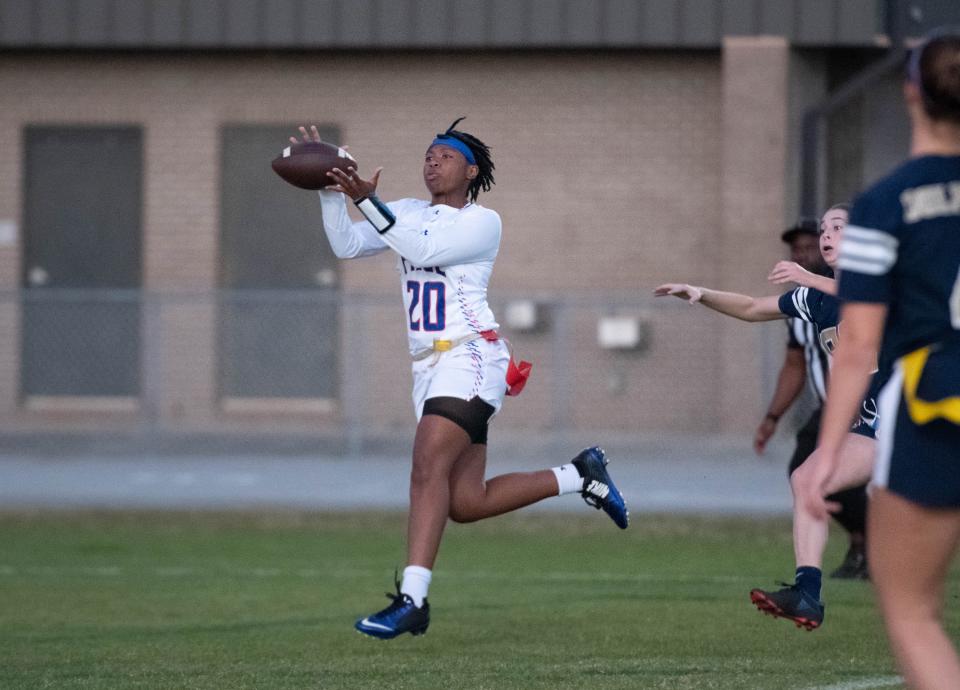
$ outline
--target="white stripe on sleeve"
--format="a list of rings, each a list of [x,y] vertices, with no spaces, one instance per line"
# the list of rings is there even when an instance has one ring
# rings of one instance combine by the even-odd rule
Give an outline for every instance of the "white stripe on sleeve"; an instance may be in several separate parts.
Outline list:
[[[844,232],[840,247],[838,266],[841,270],[848,270],[869,275],[883,275],[887,273],[896,261],[899,242],[896,238],[885,232],[853,226],[849,226]]]
[[[838,261],[838,268],[842,271],[849,271],[869,275],[877,276],[884,275],[889,271],[891,264],[860,260],[853,257],[845,257],[841,255]]]
[[[843,234],[844,239],[855,240],[860,243],[872,243],[888,247],[895,251],[899,244],[899,240],[887,232],[850,225],[844,229]]]
[[[808,288],[804,287],[796,289],[793,294],[792,297],[794,305],[801,317],[805,321],[812,322],[813,320],[809,309],[807,305]]]

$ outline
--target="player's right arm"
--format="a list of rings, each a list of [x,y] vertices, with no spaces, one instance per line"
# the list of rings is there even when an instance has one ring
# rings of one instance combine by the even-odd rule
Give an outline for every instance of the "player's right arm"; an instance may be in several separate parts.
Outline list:
[[[373,255],[386,250],[387,246],[369,226],[366,222],[354,223],[349,216],[341,188],[336,184],[336,180],[331,179],[329,187],[318,191],[321,204],[323,225],[331,248],[338,258],[347,259]],[[303,126],[298,127],[302,139],[290,136],[291,144],[321,142],[319,131],[315,125],[311,125],[310,130]],[[375,188],[381,171],[377,170],[372,180],[366,182]]]
[[[655,296],[673,296],[687,300],[690,304],[700,303],[709,308],[720,313],[749,322],[760,322],[785,318],[779,307],[779,296],[753,297],[737,293],[725,292],[687,284],[668,283],[657,287],[654,291]]]
[[[773,268],[768,276],[769,281],[776,284],[794,283],[802,287],[811,287],[823,293],[836,296],[837,292],[837,283],[835,279],[810,272],[803,268],[798,263],[787,261],[780,261]]]
[[[377,232],[367,221],[353,223],[348,213],[344,195],[338,191],[320,190],[318,194],[320,199],[324,229],[332,250],[337,257],[342,259],[357,258],[373,255],[386,250],[388,246]]]

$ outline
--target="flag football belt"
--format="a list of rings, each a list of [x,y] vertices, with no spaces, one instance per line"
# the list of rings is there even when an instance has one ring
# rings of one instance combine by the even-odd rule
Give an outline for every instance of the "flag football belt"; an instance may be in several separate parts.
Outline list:
[[[926,424],[936,419],[944,419],[960,426],[960,396],[946,396],[938,400],[932,401],[924,400],[918,397],[917,392],[922,374],[932,351],[932,346],[925,346],[902,357],[901,361],[903,374],[903,387],[904,397],[910,417],[915,424],[920,425]]]
[[[431,356],[436,358],[431,366],[437,362],[442,354],[470,342],[481,339],[491,342],[496,342],[502,339],[495,330],[487,330],[478,333],[472,334],[453,340],[439,339],[434,339],[433,346],[417,353],[412,356],[414,361],[421,361]],[[503,339],[508,348],[510,359],[506,373],[507,395],[512,396],[519,395],[529,378],[532,367],[532,363],[522,360],[518,363],[514,360],[511,343],[507,340]]]

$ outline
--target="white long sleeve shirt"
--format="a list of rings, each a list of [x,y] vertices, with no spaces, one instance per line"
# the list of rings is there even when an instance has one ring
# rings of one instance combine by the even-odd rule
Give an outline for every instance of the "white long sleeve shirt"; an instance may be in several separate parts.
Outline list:
[[[405,199],[387,203],[397,222],[381,236],[368,221],[352,222],[348,215],[344,194],[320,190],[319,194],[325,232],[336,257],[347,259],[370,256],[392,248],[398,255],[397,263],[407,320],[410,354],[415,354],[433,346],[434,339],[454,340],[499,327],[487,303],[487,288],[499,247],[502,222],[497,212],[472,203],[460,209],[444,205],[431,206],[427,200]]]

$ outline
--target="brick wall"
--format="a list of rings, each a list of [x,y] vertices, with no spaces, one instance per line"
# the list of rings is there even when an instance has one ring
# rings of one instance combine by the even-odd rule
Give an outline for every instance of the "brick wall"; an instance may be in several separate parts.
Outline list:
[[[512,295],[568,300],[586,296],[593,306],[569,311],[565,333],[515,337],[521,355],[537,360],[535,377],[519,403],[511,401],[498,423],[519,428],[546,428],[556,423],[558,404],[577,427],[661,431],[742,431],[760,411],[757,392],[742,398],[739,411],[723,419],[715,413],[737,383],[724,373],[724,358],[735,350],[745,385],[759,390],[761,337],[741,333],[717,347],[726,326],[706,311],[647,300],[651,287],[669,279],[713,284],[746,270],[738,257],[742,243],[765,242],[748,259],[763,264],[781,255],[775,237],[783,222],[783,122],[786,46],[781,43],[739,58],[768,60],[751,72],[750,84],[775,86],[759,100],[765,111],[725,90],[724,55],[714,52],[480,54],[198,55],[7,55],[0,58],[0,147],[0,218],[21,221],[21,127],[39,123],[135,123],[145,128],[144,287],[165,292],[214,290],[217,274],[219,127],[225,123],[312,123],[337,125],[365,172],[382,164],[381,198],[423,195],[419,161],[430,138],[456,117],[493,147],[497,186],[480,201],[503,215],[504,237],[491,288],[492,300]],[[151,347],[162,365],[158,412],[165,428],[273,430],[277,414],[237,418],[219,409],[215,391],[214,314],[210,307],[175,305],[161,311],[162,339]],[[346,291],[383,294],[384,306],[345,317],[344,328],[364,332],[366,388],[350,402],[356,417],[374,429],[409,429],[413,421],[393,259],[383,256],[345,264],[342,285]],[[0,309],[0,429],[100,424],[103,420],[25,411],[16,402],[16,309]],[[652,333],[651,346],[643,353],[605,353],[596,346],[596,317],[639,295]],[[343,417],[341,409],[329,414],[279,416],[286,429],[335,429]],[[0,290],[18,285],[19,248],[0,248]],[[749,191],[735,189],[741,184],[764,186],[763,202],[743,228],[738,219],[751,205]],[[553,353],[559,337],[570,355],[571,369],[557,372]],[[344,376],[352,375],[357,352],[344,332]],[[763,288],[764,264],[746,280],[720,287]],[[757,125],[766,133],[753,149],[739,151]],[[734,226],[737,248],[723,250],[718,239]]]

